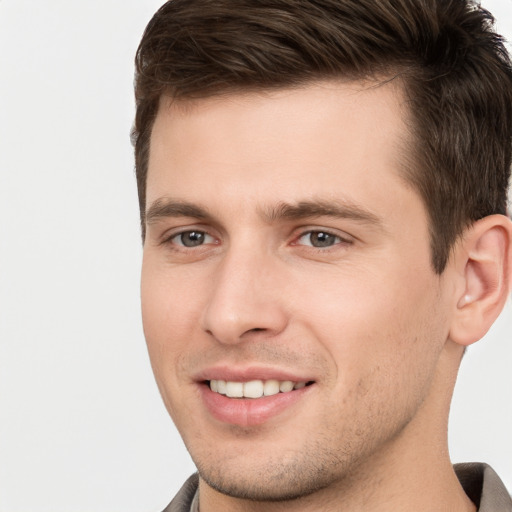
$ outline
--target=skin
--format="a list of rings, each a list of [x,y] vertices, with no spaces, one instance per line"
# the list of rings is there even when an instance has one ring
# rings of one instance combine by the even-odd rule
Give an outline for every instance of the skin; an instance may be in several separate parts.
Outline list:
[[[409,137],[406,111],[399,83],[373,87],[366,83],[344,83],[316,83],[300,89],[230,95],[179,103],[163,97],[152,135],[147,188],[147,225],[142,274],[142,304],[144,328],[153,369],[163,400],[200,472],[200,511],[415,510],[475,510],[458,483],[448,457],[446,434],[449,403],[464,344],[472,342],[472,328],[456,322],[463,308],[483,287],[467,285],[467,248],[458,248],[441,277],[432,271],[427,214],[420,198],[400,174]],[[213,365],[238,369],[257,368],[303,376],[314,381],[294,404],[258,425],[232,425],[214,418],[202,401],[197,376]],[[192,230],[204,234],[204,243],[191,248],[181,245]],[[331,234],[325,247],[314,247],[319,231]],[[304,202],[314,202],[316,208],[296,208]]]

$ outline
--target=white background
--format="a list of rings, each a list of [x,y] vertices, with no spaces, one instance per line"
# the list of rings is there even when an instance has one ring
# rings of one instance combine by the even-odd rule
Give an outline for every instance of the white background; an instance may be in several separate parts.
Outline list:
[[[129,134],[134,110],[132,96],[133,56],[143,29],[162,0],[0,0],[0,512],[159,512],[194,468],[160,401],[145,350],[139,311],[139,269],[141,258],[137,199]],[[470,350],[463,363],[452,411],[450,444],[453,460],[482,460],[492,463],[512,490],[512,308],[510,304],[489,336]],[[483,2],[498,18],[498,29],[512,39],[512,0],[488,0]]]

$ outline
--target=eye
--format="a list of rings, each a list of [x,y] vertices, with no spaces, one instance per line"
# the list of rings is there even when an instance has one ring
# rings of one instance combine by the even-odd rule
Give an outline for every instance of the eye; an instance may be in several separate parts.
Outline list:
[[[305,233],[298,238],[297,244],[309,246],[317,248],[328,248],[346,241],[336,235],[323,231],[310,231]]]
[[[173,236],[170,240],[173,244],[189,248],[197,247],[202,245],[211,243],[215,243],[215,239],[210,235],[202,231],[195,230],[191,230],[182,232]]]

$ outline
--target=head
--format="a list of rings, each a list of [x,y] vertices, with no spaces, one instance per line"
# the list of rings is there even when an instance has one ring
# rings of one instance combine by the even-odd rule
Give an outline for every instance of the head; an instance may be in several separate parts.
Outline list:
[[[433,268],[439,273],[443,271],[452,245],[464,228],[480,218],[496,213],[505,214],[511,162],[512,113],[511,66],[501,38],[492,31],[493,18],[488,12],[467,0],[417,2],[406,0],[380,2],[337,0],[309,1],[205,1],[174,0],[163,5],[147,27],[136,57],[136,91],[137,111],[133,135],[142,229],[144,235],[145,195],[150,141],[153,124],[163,95],[179,100],[216,96],[239,91],[259,91],[295,87],[320,80],[341,78],[345,80],[399,80],[404,89],[411,116],[409,158],[403,169],[404,175],[424,201],[429,217]]]
[[[164,5],[149,24],[137,53],[135,147],[144,247],[142,298],[144,327],[153,368],[163,399],[206,483],[226,494],[254,500],[281,500],[306,496],[335,485],[348,487],[358,476],[371,483],[371,472],[398,453],[412,461],[424,447],[443,446],[450,396],[463,346],[481,337],[500,311],[509,290],[511,226],[505,216],[512,141],[512,72],[500,39],[491,30],[491,15],[471,3],[459,0],[311,1],[174,0]],[[439,451],[428,449],[422,458],[433,463]],[[272,394],[277,384],[284,392]]]

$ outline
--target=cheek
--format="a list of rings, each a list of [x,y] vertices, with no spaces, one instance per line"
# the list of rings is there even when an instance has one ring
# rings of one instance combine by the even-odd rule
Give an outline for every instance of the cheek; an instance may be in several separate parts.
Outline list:
[[[197,295],[190,286],[190,281],[176,276],[168,269],[157,263],[152,263],[150,258],[145,257],[142,268],[141,289],[141,301],[144,332],[151,364],[157,385],[168,412],[175,423],[179,424],[188,417],[192,418],[195,414],[186,398],[185,394],[181,392],[184,383],[188,382],[181,363],[183,356],[190,347],[194,329],[199,325],[197,314],[197,306],[193,301]]]
[[[325,289],[323,294],[309,295],[308,301],[312,306],[309,313],[307,329],[314,332],[324,351],[333,363],[335,380],[328,383],[333,385],[333,393],[328,395],[324,409],[331,412],[322,420],[336,426],[335,431],[371,439],[378,435],[386,436],[409,421],[414,415],[429,393],[438,358],[444,344],[445,336],[443,329],[433,327],[443,315],[438,299],[436,288],[426,281],[407,286],[403,282],[373,279],[371,285],[365,285],[362,279],[351,281],[345,278],[344,285],[334,285]],[[379,435],[367,430],[382,430]]]
[[[150,257],[145,256],[142,269],[141,288],[141,295],[142,317],[145,337],[151,361],[157,380],[162,376],[166,379],[172,378],[176,371],[169,371],[171,366],[176,364],[176,360],[183,352],[184,346],[190,338],[192,330],[199,326],[198,307],[199,293],[191,283],[195,283],[183,272],[177,273],[173,272],[160,263],[152,261]]]
[[[322,286],[318,286],[319,281],[311,282],[302,281],[304,286],[300,294],[304,299],[301,309],[295,316],[302,319],[307,329],[314,332],[334,362],[341,380],[346,384],[355,382],[367,375],[374,374],[379,369],[394,378],[401,372],[406,375],[419,371],[429,359],[432,363],[445,341],[447,329],[442,320],[443,313],[438,292],[437,278],[426,272],[422,273],[414,269],[381,263],[379,273],[360,267],[357,272],[339,272],[321,280]]]

